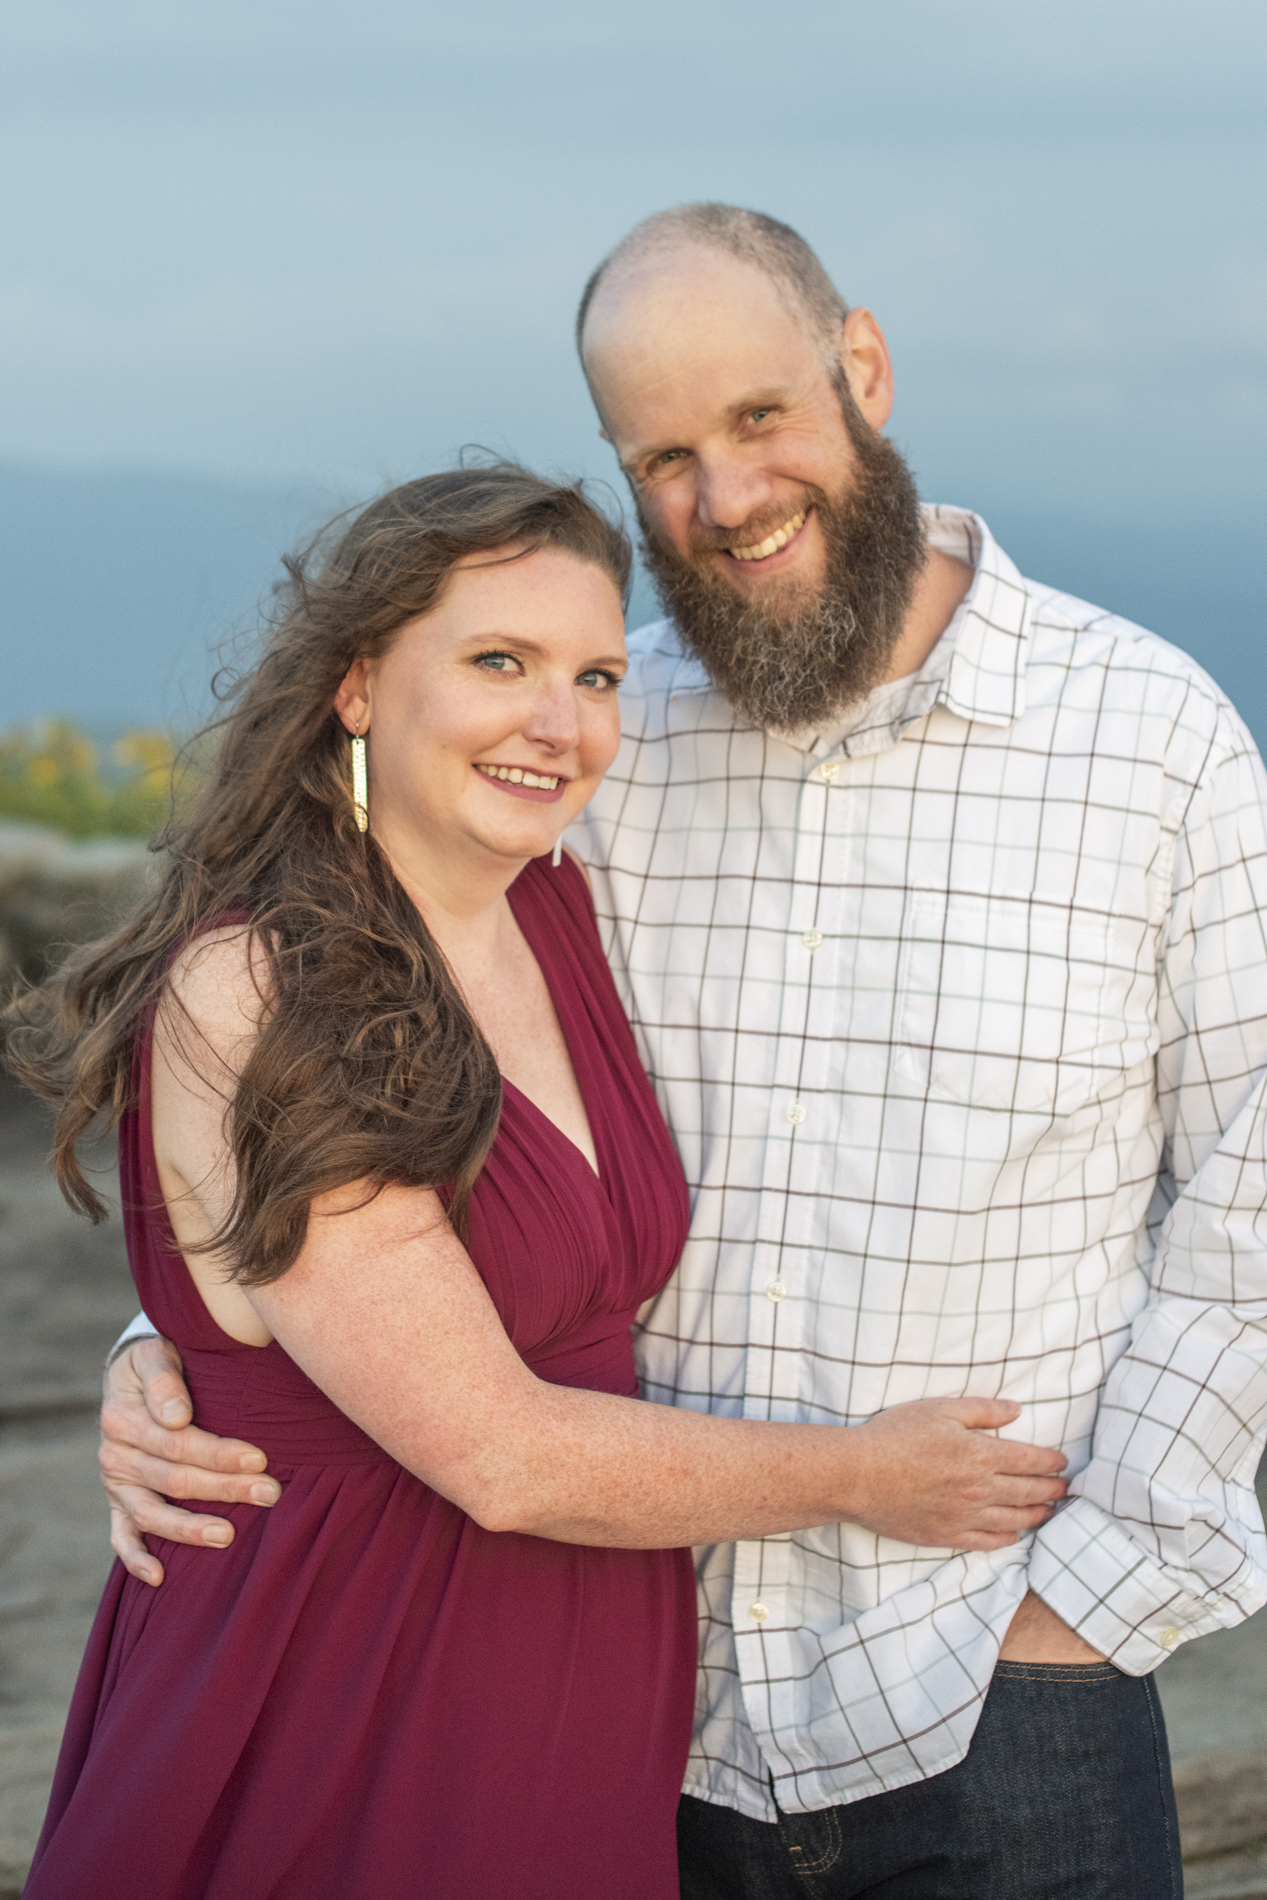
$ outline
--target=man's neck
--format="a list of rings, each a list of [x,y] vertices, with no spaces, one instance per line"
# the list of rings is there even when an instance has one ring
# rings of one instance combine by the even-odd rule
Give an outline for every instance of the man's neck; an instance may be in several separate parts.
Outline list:
[[[917,579],[911,605],[884,678],[886,683],[918,673],[945,630],[972,584],[973,570],[971,566],[935,548],[929,548],[926,561]]]

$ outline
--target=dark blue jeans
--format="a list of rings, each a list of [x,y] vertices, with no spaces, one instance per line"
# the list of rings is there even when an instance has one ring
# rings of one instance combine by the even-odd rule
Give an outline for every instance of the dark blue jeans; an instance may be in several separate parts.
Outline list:
[[[1073,1665],[998,1664],[970,1750],[962,1762],[938,1776],[843,1806],[763,1822],[684,1796],[678,1813],[682,1900],[1011,1900],[1183,1900],[1176,1812],[1162,1712],[1151,1677],[1129,1678],[1107,1664]]]

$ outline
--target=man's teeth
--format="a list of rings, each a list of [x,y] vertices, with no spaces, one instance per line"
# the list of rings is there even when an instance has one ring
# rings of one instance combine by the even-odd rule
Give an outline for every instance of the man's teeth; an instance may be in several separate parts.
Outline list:
[[[781,549],[804,524],[805,514],[801,511],[757,545],[731,547],[728,551],[734,558],[748,561],[763,560]]]
[[[560,782],[559,777],[539,775],[519,768],[510,768],[499,766],[478,765],[477,769],[487,776],[536,789],[555,790]]]

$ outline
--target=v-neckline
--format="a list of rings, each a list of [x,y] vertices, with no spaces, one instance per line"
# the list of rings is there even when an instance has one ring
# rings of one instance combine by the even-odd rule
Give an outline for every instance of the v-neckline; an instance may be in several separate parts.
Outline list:
[[[531,933],[508,891],[507,896],[515,922],[541,974],[564,1043],[576,1088],[594,1146],[595,1160],[593,1164],[578,1143],[521,1088],[500,1071],[503,1089],[508,1089],[562,1140],[578,1159],[594,1182],[606,1192],[595,1125],[570,1040],[564,1014],[559,1005],[549,967],[540,955]]]
[[[571,1150],[592,1180],[601,1187],[606,1188],[601,1168],[592,1164],[584,1151],[531,1097],[503,1073],[501,1077],[503,1089],[511,1091],[520,1103],[530,1110]],[[573,1074],[593,1137],[593,1124],[581,1084],[573,1063]],[[565,1045],[568,1039],[564,1030]],[[597,1140],[594,1151],[597,1157]],[[569,1060],[572,1052],[569,1046]]]

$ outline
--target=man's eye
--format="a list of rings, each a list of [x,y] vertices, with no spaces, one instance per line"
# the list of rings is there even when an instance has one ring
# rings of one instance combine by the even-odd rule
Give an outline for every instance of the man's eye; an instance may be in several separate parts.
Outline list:
[[[756,421],[763,420],[774,412],[772,407],[765,407],[756,409],[750,413],[750,419]]]

